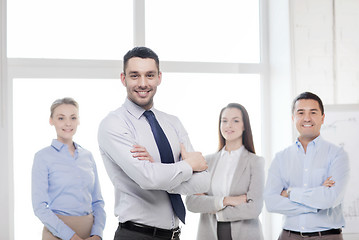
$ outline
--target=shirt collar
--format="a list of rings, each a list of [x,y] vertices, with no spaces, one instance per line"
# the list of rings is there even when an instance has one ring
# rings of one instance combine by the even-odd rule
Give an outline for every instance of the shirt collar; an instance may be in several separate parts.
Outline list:
[[[53,147],[58,151],[60,151],[63,147],[67,146],[65,144],[61,142],[56,139],[53,139],[51,145]],[[78,146],[78,144],[74,142],[75,150],[78,150],[80,146],[79,144]]]
[[[308,144],[308,146],[310,145],[314,145],[312,146],[315,147],[320,144],[320,143],[322,140],[322,138],[320,134],[318,137],[317,137]],[[297,148],[298,149],[300,149],[302,146],[301,141],[300,143],[299,138],[297,138],[295,144],[296,142]]]
[[[126,99],[124,105],[128,112],[136,118],[139,119],[143,114],[146,110],[134,103],[126,97]],[[152,107],[153,108],[149,109],[155,113],[155,109]]]
[[[230,153],[225,149],[225,145],[222,149],[220,155],[221,153],[221,157],[225,156],[223,155],[236,156],[240,156],[244,148],[244,145],[242,145],[239,149],[232,151]]]

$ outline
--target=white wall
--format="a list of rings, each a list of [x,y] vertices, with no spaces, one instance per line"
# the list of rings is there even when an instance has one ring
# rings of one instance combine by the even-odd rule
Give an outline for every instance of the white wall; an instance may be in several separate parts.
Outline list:
[[[12,162],[8,160],[12,158],[12,139],[11,128],[12,124],[10,120],[11,118],[11,107],[8,100],[10,99],[11,95],[8,90],[9,84],[7,80],[6,48],[6,8],[5,0],[0,0],[0,192],[1,190],[0,199],[0,211],[2,215],[0,219],[0,239],[13,239],[13,226],[9,223],[13,222],[13,181],[11,172],[12,166],[11,168]]]
[[[348,104],[359,103],[359,26],[359,1],[355,0],[292,0],[292,18],[293,46],[294,66],[293,76],[295,80],[295,92],[298,93],[308,90],[315,92],[320,96],[325,104]]]

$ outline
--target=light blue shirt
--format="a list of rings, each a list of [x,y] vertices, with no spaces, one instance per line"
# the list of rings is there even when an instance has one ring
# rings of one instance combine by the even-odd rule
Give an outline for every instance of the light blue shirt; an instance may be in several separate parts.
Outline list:
[[[32,203],[35,214],[54,235],[65,240],[71,239],[75,232],[56,216],[56,214],[70,216],[83,216],[92,213],[94,216],[94,223],[92,228],[91,235],[97,235],[101,237],[105,226],[106,216],[104,209],[104,202],[101,193],[99,181],[95,162],[91,153],[75,143],[75,155],[71,156],[67,145],[62,143],[57,140],[53,140],[51,146],[44,148],[35,154],[32,171]]]
[[[183,143],[188,151],[193,151],[187,132],[177,117],[165,113],[153,108],[151,109],[168,139],[172,149],[175,163],[171,164],[165,164],[161,163],[160,155],[150,126],[146,118],[143,114],[145,110],[126,98],[126,100],[122,107],[108,114],[99,126],[98,139],[100,149],[107,172],[115,188],[115,214],[120,222],[132,221],[160,228],[169,229],[175,228],[179,225],[179,221],[172,208],[167,192],[187,195],[206,192],[209,187],[209,174],[205,171],[199,173],[193,172],[191,166],[180,158],[180,144]],[[134,144],[144,146],[155,162],[153,163],[143,160],[139,160],[133,157],[130,151]]]
[[[313,232],[344,227],[345,222],[343,217],[342,204],[346,187],[349,179],[349,162],[347,154],[343,149],[332,144],[326,141],[319,136],[308,144],[306,154],[301,144],[297,139],[295,144],[276,154],[269,170],[264,195],[265,204],[269,212],[279,213],[284,215],[283,229],[301,232]],[[326,179],[331,176],[335,183],[331,188],[322,186]],[[283,189],[287,189],[291,187],[290,198],[287,198],[280,195]]]

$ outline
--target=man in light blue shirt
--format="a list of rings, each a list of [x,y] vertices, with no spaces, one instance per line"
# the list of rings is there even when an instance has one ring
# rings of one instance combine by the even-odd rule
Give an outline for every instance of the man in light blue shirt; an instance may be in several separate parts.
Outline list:
[[[299,133],[299,136],[294,144],[276,154],[269,170],[264,195],[265,204],[269,212],[279,213],[284,215],[284,219],[283,230],[279,238],[281,240],[306,238],[311,239],[342,239],[341,229],[345,223],[342,208],[342,204],[346,187],[349,177],[349,161],[346,152],[341,148],[324,140],[320,135],[320,129],[325,117],[323,104],[320,98],[315,94],[308,92],[304,92],[294,99],[292,107],[292,119]]]

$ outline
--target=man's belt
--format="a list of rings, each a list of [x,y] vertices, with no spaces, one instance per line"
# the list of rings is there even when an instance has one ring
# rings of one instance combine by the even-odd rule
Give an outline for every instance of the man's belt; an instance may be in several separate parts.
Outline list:
[[[122,223],[120,221],[119,226],[122,228],[124,228],[128,230],[137,232],[145,234],[150,236],[157,237],[165,239],[175,239],[179,237],[181,232],[180,228],[178,227],[170,230],[159,228],[154,227],[142,224],[129,221]]]
[[[321,236],[328,235],[332,235],[341,234],[342,230],[343,229],[332,229],[324,231],[314,232],[300,232],[288,230],[283,229],[285,230],[283,231],[290,232],[292,234],[301,235],[299,236],[306,237]]]

